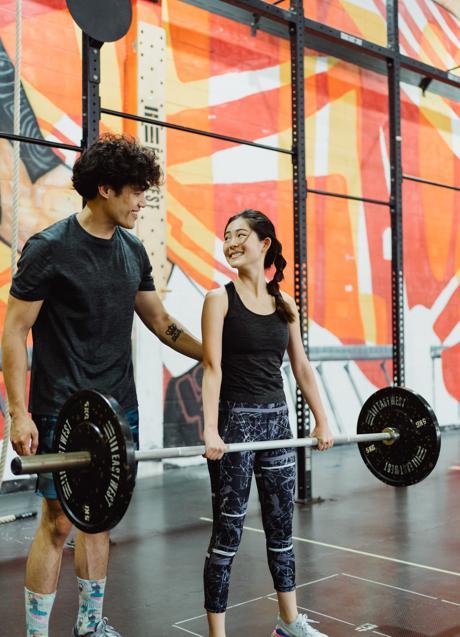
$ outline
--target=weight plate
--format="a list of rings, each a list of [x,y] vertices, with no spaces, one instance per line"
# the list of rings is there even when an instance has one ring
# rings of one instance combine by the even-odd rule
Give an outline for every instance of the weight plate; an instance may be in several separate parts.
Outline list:
[[[76,527],[87,533],[96,533],[113,528],[122,518],[129,504],[134,487],[136,466],[134,446],[130,428],[125,420],[120,407],[114,399],[92,390],[86,390],[75,393],[65,404],[60,413],[53,441],[54,452],[90,451],[93,459],[89,467],[59,471],[53,474],[58,497],[65,513]]]
[[[439,457],[441,438],[439,427],[435,413],[425,399],[413,391],[403,387],[387,387],[376,392],[365,402],[359,416],[357,430],[358,434],[380,433],[387,428],[395,428],[401,436],[391,444],[380,442],[359,443],[358,447],[365,464],[376,477],[385,483],[394,486],[407,486],[420,482],[433,470]]]
[[[128,32],[132,19],[132,8],[130,0],[66,0],[69,11],[77,25],[88,35],[94,39],[103,42],[108,42],[115,41],[121,38]]]

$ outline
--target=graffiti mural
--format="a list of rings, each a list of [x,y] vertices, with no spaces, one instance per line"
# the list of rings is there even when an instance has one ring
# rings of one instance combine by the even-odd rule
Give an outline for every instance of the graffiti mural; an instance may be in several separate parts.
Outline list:
[[[202,443],[203,421],[203,413],[201,399],[201,384],[203,373],[202,365],[197,365],[180,376],[171,379],[167,386],[164,407],[164,445],[168,447],[196,445]]]

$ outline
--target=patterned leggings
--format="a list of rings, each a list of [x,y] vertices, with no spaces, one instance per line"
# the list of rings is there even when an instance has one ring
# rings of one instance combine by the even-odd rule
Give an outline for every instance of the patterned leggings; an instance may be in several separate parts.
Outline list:
[[[291,448],[257,452],[227,453],[220,461],[208,461],[213,500],[213,523],[212,534],[204,567],[205,609],[218,614],[226,610],[231,567],[241,539],[253,472],[256,478],[266,542],[268,563],[276,591],[287,592],[295,589],[295,563],[292,542],[292,522],[295,480],[295,453]],[[225,443],[265,440],[292,438],[286,403],[256,404],[221,401],[219,413],[219,432]]]

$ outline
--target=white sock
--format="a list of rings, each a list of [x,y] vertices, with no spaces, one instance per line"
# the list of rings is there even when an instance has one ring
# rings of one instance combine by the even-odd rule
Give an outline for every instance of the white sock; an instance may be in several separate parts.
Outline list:
[[[98,623],[102,618],[102,612],[106,579],[96,580],[86,580],[77,577],[79,592],[79,610],[76,625],[79,635],[85,635],[94,631]]]
[[[56,593],[46,594],[36,593],[25,588],[25,599],[26,625],[27,637],[48,637],[49,619],[54,602]]]

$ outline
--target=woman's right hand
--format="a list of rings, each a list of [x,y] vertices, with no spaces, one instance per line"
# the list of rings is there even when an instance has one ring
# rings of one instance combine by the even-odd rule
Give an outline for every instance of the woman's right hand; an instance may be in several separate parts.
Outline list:
[[[204,432],[205,452],[204,456],[210,460],[217,460],[221,459],[225,452],[226,446],[224,442],[220,436],[217,430],[206,430],[206,428]]]

